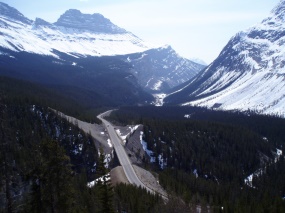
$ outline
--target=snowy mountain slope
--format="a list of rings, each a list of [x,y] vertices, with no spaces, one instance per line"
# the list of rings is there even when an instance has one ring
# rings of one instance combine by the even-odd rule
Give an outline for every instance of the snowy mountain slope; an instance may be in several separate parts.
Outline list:
[[[60,17],[56,23],[52,24],[40,19],[32,21],[24,17],[20,12],[4,3],[0,3],[0,46],[16,52],[23,51],[38,54],[56,56],[55,51],[57,51],[71,54],[76,56],[81,55],[99,56],[106,55],[119,55],[145,51],[154,47],[154,46],[148,44],[131,33],[128,32],[111,23],[110,21],[99,14],[83,14],[77,10],[68,10]]]
[[[67,11],[54,23],[49,23],[42,19],[38,18],[34,21],[25,18],[20,12],[4,3],[0,3],[0,46],[3,54],[9,53],[11,57],[15,57],[15,52],[25,52],[53,57],[59,59],[63,54],[67,54],[74,58],[83,58],[89,56],[97,57],[106,56],[122,56],[121,59],[127,63],[133,68],[127,70],[136,77],[141,87],[153,93],[163,92],[190,79],[200,71],[204,66],[181,57],[170,47],[156,47],[143,41],[131,33],[115,25],[109,20],[105,18],[100,14],[82,14],[80,11],[72,9]],[[71,62],[66,61],[61,63],[67,64]],[[70,59],[72,63],[76,60]]]
[[[165,101],[169,103],[179,103],[185,105],[197,105],[210,107],[214,107],[227,110],[257,110],[259,113],[285,115],[285,26],[284,22],[285,18],[285,1],[283,0],[271,11],[271,15],[260,23],[249,29],[236,34],[228,43],[214,62],[210,65],[186,86],[166,98]]]
[[[191,79],[202,70],[205,66],[191,61],[187,59],[181,57],[169,46],[165,46],[163,47],[149,50],[144,52],[125,56],[124,59],[127,62],[132,65],[131,73],[137,78],[140,85],[144,88],[152,93],[165,92],[171,88],[175,87]]]

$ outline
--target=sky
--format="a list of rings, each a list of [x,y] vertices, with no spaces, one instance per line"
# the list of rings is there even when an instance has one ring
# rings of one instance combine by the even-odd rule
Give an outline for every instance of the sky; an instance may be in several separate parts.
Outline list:
[[[94,13],[99,13],[111,20],[114,24],[131,32],[145,41],[158,45],[171,45],[179,55],[190,59],[195,58],[201,59],[207,63],[211,63],[219,54],[230,38],[240,31],[244,30],[260,22],[269,15],[271,10],[278,4],[280,0],[177,0],[37,0],[0,0],[19,10],[25,16],[33,20],[38,17],[52,23],[56,21],[67,9],[78,9],[83,13],[93,14]]]

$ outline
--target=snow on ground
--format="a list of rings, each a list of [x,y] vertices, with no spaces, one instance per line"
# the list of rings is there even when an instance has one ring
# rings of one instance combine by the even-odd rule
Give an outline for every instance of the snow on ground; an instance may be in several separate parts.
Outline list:
[[[36,28],[31,25],[19,23],[0,17],[0,22],[6,23],[7,27],[0,29],[1,34],[0,45],[3,47],[17,52],[22,51],[44,55],[50,55],[54,57],[57,57],[53,50],[71,54],[73,53],[84,56],[88,55],[93,56],[121,55],[142,52],[157,47],[153,45],[143,41],[129,32],[118,34],[110,34],[96,33],[89,31],[69,28],[54,26],[56,25],[48,26],[40,26]]]
[[[109,168],[109,164],[111,160],[112,159],[111,154],[107,154],[106,153],[104,162],[105,164],[105,168]]]
[[[277,149],[277,155],[280,156],[283,154],[282,151],[282,150]]]
[[[228,110],[245,110],[252,109],[264,114],[275,114],[283,117],[285,114],[285,101],[284,90],[285,84],[282,77],[278,77],[278,75],[273,75],[268,78],[268,71],[262,71],[264,72],[259,72],[253,75],[249,72],[244,74],[236,81],[227,88],[217,93],[201,99],[194,101],[182,104],[183,105],[194,105],[198,106],[211,107],[218,103],[221,105],[219,109]],[[226,78],[230,78],[230,76],[226,76],[225,78],[220,79],[216,84],[220,87],[226,82]],[[208,93],[215,89],[213,85],[212,87],[208,89]]]
[[[197,179],[199,177],[197,169],[194,169],[193,173]]]
[[[140,136],[140,141],[143,147],[143,149],[147,154],[150,158],[150,162],[153,163],[155,162],[155,157],[153,157],[153,152],[152,151],[147,149],[147,143],[142,139],[143,135],[143,134],[142,130]]]
[[[91,188],[95,186],[96,184],[96,182],[97,184],[100,180],[102,184],[103,183],[106,181],[108,181],[112,178],[110,178],[110,173],[106,174],[106,175],[99,178],[93,181],[87,183],[87,187]]]
[[[79,151],[82,151],[83,149],[83,144],[79,144],[78,147]]]
[[[133,127],[131,125],[129,128],[131,132],[129,133],[132,134],[133,134],[135,130],[136,131],[138,129],[139,125],[137,125]]]
[[[282,150],[278,149],[276,149],[276,156],[274,160],[275,164],[276,163],[280,160],[280,156],[281,157],[283,153],[282,154]]]
[[[126,139],[138,129],[139,125],[135,125],[137,126],[130,126],[129,125],[127,134],[123,135],[122,134],[120,129],[118,127],[116,130],[117,135],[121,138],[124,144],[126,143]]]
[[[184,118],[190,119],[191,118],[191,114],[188,114],[184,115]]]
[[[108,144],[111,149],[113,146],[110,139],[107,139]]]
[[[163,81],[160,80],[158,81],[153,85],[152,90],[158,91],[161,87],[163,82]]]
[[[244,179],[244,183],[250,187],[253,188],[255,188],[252,183],[253,179],[253,178],[257,178],[263,175],[265,171],[263,168],[261,169],[259,169],[252,174],[251,174],[246,178]]]
[[[235,51],[239,52],[239,56],[232,56],[230,60],[234,63],[244,64],[246,66],[236,67],[232,71],[230,67],[223,63],[218,67],[209,66],[207,70],[214,68],[216,72],[205,82],[200,86],[207,88],[201,92],[198,97],[207,94],[208,96],[182,105],[193,105],[211,107],[218,103],[221,105],[220,109],[225,110],[239,110],[243,111],[248,109],[255,110],[263,114],[272,114],[285,117],[285,99],[284,90],[285,86],[284,77],[285,70],[284,63],[285,50],[284,45],[285,37],[283,33],[285,29],[284,20],[277,15],[280,12],[274,11],[268,18],[251,28],[236,35],[240,38],[240,42],[235,43],[232,47]],[[231,52],[227,52],[231,47],[221,54],[231,54]],[[255,35],[261,35],[252,37],[252,32]],[[227,86],[230,82],[234,82],[228,86]],[[211,93],[214,91],[218,93]],[[206,74],[207,72],[202,73]]]
[[[259,169],[252,174],[251,174],[247,177],[244,179],[244,183],[250,187],[252,188],[256,188],[252,185],[253,178],[257,178],[264,174],[265,172],[265,168],[261,168]],[[282,150],[276,149],[276,156],[274,160],[274,163],[277,163],[282,155]]]
[[[163,154],[159,154],[161,155],[158,155],[158,162],[160,166],[161,169],[163,169],[167,167],[167,159],[163,159]]]
[[[74,150],[73,151],[74,154],[76,155],[81,153],[83,149],[83,144],[79,144],[77,145],[76,145]]]
[[[166,94],[162,93],[158,94],[153,94],[153,95],[155,99],[154,105],[157,106],[163,106],[164,102],[164,98],[166,97]]]

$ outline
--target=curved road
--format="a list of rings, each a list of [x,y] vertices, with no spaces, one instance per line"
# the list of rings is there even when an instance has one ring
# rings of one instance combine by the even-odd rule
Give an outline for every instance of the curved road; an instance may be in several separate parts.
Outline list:
[[[120,163],[123,168],[124,171],[129,182],[139,187],[140,186],[143,188],[145,188],[149,191],[153,193],[154,193],[153,190],[150,189],[143,184],[137,176],[129,159],[121,143],[121,140],[116,133],[112,124],[103,118],[105,116],[109,114],[112,110],[105,112],[97,116],[104,124],[105,125],[110,137],[110,141],[111,140],[113,144]]]

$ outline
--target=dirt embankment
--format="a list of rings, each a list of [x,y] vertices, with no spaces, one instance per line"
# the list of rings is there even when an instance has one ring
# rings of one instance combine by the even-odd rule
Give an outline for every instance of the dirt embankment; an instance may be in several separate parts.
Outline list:
[[[113,149],[108,143],[109,136],[104,126],[102,125],[95,124],[89,123],[82,121],[70,116],[64,114],[58,111],[54,110],[53,111],[55,112],[61,117],[65,119],[71,123],[77,126],[87,134],[90,134],[95,140],[95,144],[97,148],[100,147],[102,147],[104,151],[105,154],[111,154]]]
[[[144,162],[142,160],[143,158],[147,159],[148,157],[143,148],[140,142],[140,133],[143,129],[143,125],[139,125],[137,129],[131,134],[127,138],[126,143],[124,147],[133,165],[134,170],[139,178],[146,186],[159,194],[164,195],[162,196],[167,197],[167,194],[159,184],[158,180],[154,176],[153,174],[146,170],[136,165],[140,165]],[[86,133],[91,135],[95,139],[96,147],[102,146],[106,154],[111,153],[113,149],[108,142],[109,136],[104,126],[102,125],[87,123],[70,116],[64,114],[55,110],[52,110],[60,116],[81,129]],[[124,183],[129,184],[129,182],[126,176],[122,167],[118,166],[113,168],[110,173],[111,177],[111,181],[113,185],[120,183]],[[127,135],[131,129],[130,127],[120,127],[116,126],[117,130],[118,128],[123,135]]]

